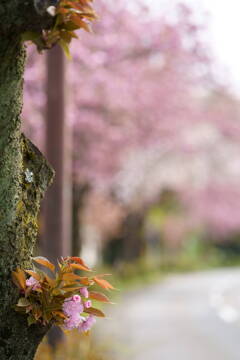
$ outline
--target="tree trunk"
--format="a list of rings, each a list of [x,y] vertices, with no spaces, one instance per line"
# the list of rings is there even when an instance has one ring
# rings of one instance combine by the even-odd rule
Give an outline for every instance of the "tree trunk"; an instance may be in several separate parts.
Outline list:
[[[46,119],[46,156],[56,171],[56,175],[54,183],[48,191],[45,203],[44,223],[44,227],[46,238],[43,242],[43,254],[47,255],[50,261],[54,263],[63,256],[65,257],[70,255],[72,250],[71,241],[72,200],[71,160],[72,155],[71,148],[71,141],[70,130],[67,126],[65,112],[65,64],[64,53],[58,44],[53,49],[49,50],[47,56],[47,83],[46,88],[47,96]]]
[[[130,212],[124,221],[122,237],[123,237],[123,257],[124,261],[129,262],[135,261],[139,259],[144,254],[145,248],[144,229],[143,231],[144,223],[144,213],[136,212]]]
[[[85,200],[87,195],[89,191],[89,185],[87,184],[83,184],[73,183],[72,190],[72,255],[75,256],[80,256],[80,254],[82,247],[82,243],[80,231],[81,225],[81,219],[80,212],[84,206]]]
[[[11,282],[11,272],[18,266],[24,268],[32,268],[31,257],[37,233],[37,217],[41,199],[53,176],[53,172],[37,148],[21,134],[21,125],[20,116],[22,105],[22,88],[25,57],[25,52],[21,44],[19,30],[13,31],[11,25],[2,19],[2,13],[10,21],[10,8],[16,6],[17,2],[2,0],[0,7],[0,117],[0,249],[1,253],[0,264],[0,360],[29,360],[33,359],[38,345],[48,329],[38,325],[27,326],[26,317],[15,312],[13,308],[19,296],[17,288]],[[33,180],[29,179],[26,175],[27,170],[33,173]],[[22,7],[29,3],[26,0]],[[23,21],[19,16],[19,24]],[[16,19],[18,14],[16,10]],[[27,14],[31,17],[31,13]]]
[[[103,258],[105,262],[109,264],[114,265],[118,263],[130,263],[137,260],[144,254],[146,246],[145,245],[144,233],[143,229],[144,225],[144,213],[130,211],[123,220],[120,231],[116,236],[108,241],[104,249],[103,254]]]

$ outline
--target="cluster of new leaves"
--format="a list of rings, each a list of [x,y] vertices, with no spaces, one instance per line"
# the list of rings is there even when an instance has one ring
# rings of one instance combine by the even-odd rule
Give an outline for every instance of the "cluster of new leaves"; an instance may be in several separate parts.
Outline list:
[[[92,300],[107,303],[111,302],[105,294],[90,290],[90,287],[97,285],[106,290],[113,289],[113,287],[107,280],[103,279],[104,275],[92,276],[94,277],[81,276],[74,272],[85,271],[91,271],[81,258],[77,257],[72,257],[62,258],[58,265],[57,271],[54,265],[47,259],[43,257],[36,257],[32,260],[39,265],[45,270],[33,269],[35,270],[23,270],[19,268],[11,274],[13,281],[20,291],[21,295],[15,307],[15,311],[28,315],[28,322],[29,326],[35,323],[39,323],[43,325],[54,324],[66,330],[68,317],[64,309],[64,303],[69,300],[73,299],[77,296],[84,305],[84,299],[87,306],[83,305],[83,310],[81,314],[81,319],[85,320],[90,316],[105,317],[104,313],[99,309],[92,307]]]
[[[54,16],[54,24],[52,28],[47,30],[43,30],[39,33],[33,32],[26,32],[23,36],[23,40],[26,41],[30,40],[36,45],[39,51],[52,48],[52,46],[58,43],[63,49],[66,55],[69,57],[69,50],[68,46],[73,38],[78,38],[75,31],[81,29],[83,29],[89,32],[91,31],[90,22],[96,19],[96,14],[90,4],[93,0],[61,0],[56,8],[54,6],[50,6],[47,11],[50,15]]]

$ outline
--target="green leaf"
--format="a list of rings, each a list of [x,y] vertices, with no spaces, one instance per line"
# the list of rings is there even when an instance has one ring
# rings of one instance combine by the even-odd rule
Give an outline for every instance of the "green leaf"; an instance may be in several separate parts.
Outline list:
[[[24,33],[23,33],[21,37],[22,39],[22,41],[30,41],[35,42],[40,36],[40,34],[39,33],[31,32],[26,32]]]
[[[38,50],[40,50],[44,48],[44,43],[42,38],[42,34],[40,33],[28,32],[26,32],[22,34],[21,38],[23,42],[30,41],[34,43],[37,47]]]
[[[71,32],[65,31],[61,31],[60,34],[61,39],[66,43],[69,44],[71,42],[72,38]]]
[[[69,21],[65,24],[64,25],[64,29],[68,31],[74,31],[80,28],[79,27],[79,26],[72,22],[73,21]]]
[[[31,325],[36,323],[37,322],[35,318],[31,315],[29,315],[27,319],[28,325],[28,326],[32,326]]]
[[[24,298],[20,298],[18,301],[17,306],[22,307],[26,307],[30,305],[31,305],[31,304],[28,299]]]
[[[70,53],[68,44],[62,39],[60,39],[59,42],[59,44],[63,50],[66,56],[70,61],[72,58]]]

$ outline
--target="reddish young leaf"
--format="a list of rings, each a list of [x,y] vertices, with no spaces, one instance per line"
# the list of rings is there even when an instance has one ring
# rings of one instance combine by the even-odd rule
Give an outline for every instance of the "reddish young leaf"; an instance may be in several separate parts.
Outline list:
[[[64,319],[68,318],[67,317],[63,312],[59,311],[53,311],[53,314],[60,317]]]
[[[94,308],[90,308],[86,309],[83,311],[89,314],[94,315],[98,317],[105,317],[105,315],[101,310]]]
[[[67,285],[60,288],[65,291],[73,291],[80,290],[81,286],[82,285],[75,285],[77,286],[73,285]]]
[[[58,13],[60,14],[64,14],[62,15],[67,14],[69,13],[69,10],[63,7],[62,7],[58,9]]]
[[[32,313],[34,317],[36,320],[40,319],[41,315],[42,317],[42,312],[40,308],[37,306],[35,306],[32,311]]]
[[[48,268],[49,269],[53,272],[54,272],[55,268],[55,267],[47,258],[39,256],[40,257],[35,257],[34,256],[33,261],[43,266]]]
[[[106,303],[110,303],[110,301],[108,297],[104,294],[92,291],[90,292],[89,293],[89,298],[92,299],[102,302]]]
[[[41,278],[40,274],[37,273],[33,271],[29,270],[26,270],[24,271],[38,281],[42,280],[41,279]]]
[[[90,269],[86,264],[82,258],[78,257],[69,257],[69,260],[73,261],[81,265],[90,270]]]
[[[77,264],[70,264],[70,266],[72,269],[76,269],[86,271],[91,271],[89,268],[83,265]]]
[[[78,281],[83,285],[88,286],[92,284],[91,280],[87,277],[80,277],[82,278]]]
[[[64,273],[62,276],[62,280],[65,281],[73,281],[75,282],[76,280],[80,280],[83,278],[81,277],[80,276],[73,273]]]
[[[52,288],[55,286],[56,282],[55,280],[51,278],[46,274],[44,272],[44,278],[45,278],[47,282],[50,286]]]
[[[94,277],[93,280],[94,282],[103,288],[108,290],[109,289],[114,289],[114,288],[107,280],[103,279],[99,279],[98,277]]]
[[[40,288],[37,288],[33,291],[41,293],[44,291]]]
[[[79,26],[79,28],[83,28],[85,31],[90,32],[92,31],[89,25],[81,19],[81,17],[76,15],[72,15],[71,17],[71,21],[75,24]]]
[[[20,270],[22,269],[17,268],[17,270],[12,272],[12,279],[16,286],[17,286],[21,289],[25,290],[26,288],[26,279],[24,271]]]

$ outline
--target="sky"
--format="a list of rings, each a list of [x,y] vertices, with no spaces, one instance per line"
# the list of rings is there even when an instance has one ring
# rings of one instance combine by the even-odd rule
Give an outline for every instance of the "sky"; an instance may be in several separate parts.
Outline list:
[[[222,72],[221,77],[225,76],[230,83],[233,83],[233,86],[239,96],[240,96],[240,0],[182,0],[182,2],[191,5],[195,10],[197,15],[204,17],[204,21],[208,26],[208,32],[205,40],[209,43],[209,46],[212,50],[213,55],[217,61],[222,67]],[[174,4],[176,0],[145,0],[156,11],[160,11],[164,8]]]

